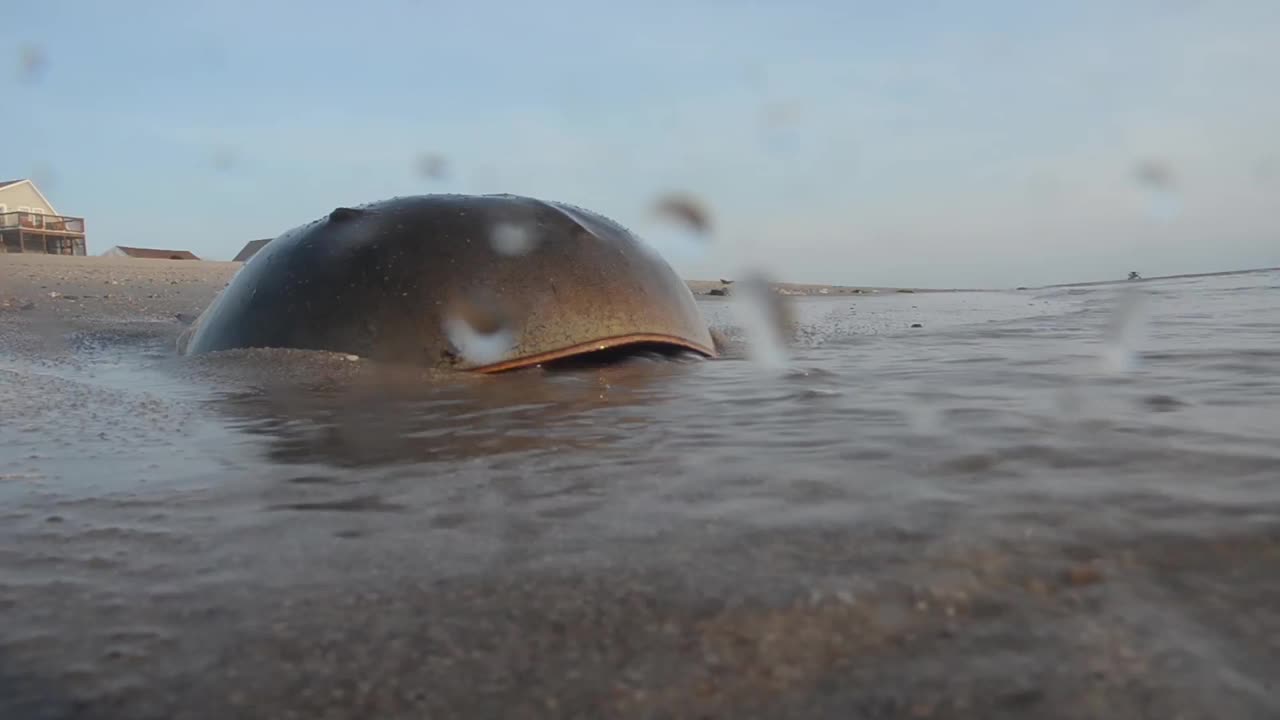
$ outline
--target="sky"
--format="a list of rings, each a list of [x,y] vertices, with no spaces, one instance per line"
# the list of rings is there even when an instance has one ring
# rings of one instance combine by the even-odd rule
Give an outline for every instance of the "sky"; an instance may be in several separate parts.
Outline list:
[[[1280,70],[1280,4],[1272,0],[1079,2],[861,2],[856,0],[471,3],[398,0],[308,3],[43,0],[0,24],[0,47],[14,55],[0,82],[7,110],[0,114],[0,179],[32,177],[62,214],[86,217],[91,255],[118,244],[187,249],[209,259],[230,259],[248,240],[271,237],[342,206],[429,192],[508,192],[569,202],[611,216],[656,246],[684,277],[716,279],[755,269],[781,281],[931,287],[1007,287],[1123,277],[1132,269],[1150,275],[1280,266],[1280,95],[1273,87]],[[695,196],[713,221],[709,235],[691,238],[654,215],[655,201],[671,191]],[[443,177],[423,173],[424,158],[444,157]]]

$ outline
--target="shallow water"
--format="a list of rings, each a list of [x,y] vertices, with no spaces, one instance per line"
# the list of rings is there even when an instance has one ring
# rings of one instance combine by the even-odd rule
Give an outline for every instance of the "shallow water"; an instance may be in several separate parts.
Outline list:
[[[527,371],[483,378],[384,374],[362,361],[308,353],[256,352],[189,361],[168,352],[180,326],[150,318],[87,324],[53,334],[69,351],[0,354],[0,717],[1113,717],[1280,717],[1280,272],[1079,288],[790,299],[799,326],[784,369],[762,367],[745,351],[720,360],[638,358],[603,367]],[[741,338],[733,303],[700,301],[713,325]]]

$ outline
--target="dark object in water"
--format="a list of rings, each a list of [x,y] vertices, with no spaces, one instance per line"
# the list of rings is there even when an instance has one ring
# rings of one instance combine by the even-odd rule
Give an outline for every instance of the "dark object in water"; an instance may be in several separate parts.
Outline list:
[[[666,346],[715,357],[715,345],[689,288],[662,258],[621,225],[595,213],[566,204],[510,195],[465,195],[435,194],[391,199],[354,208],[338,208],[325,217],[281,234],[256,253],[178,342],[182,354],[262,347],[326,350],[397,363],[490,372],[512,369],[624,346]]]

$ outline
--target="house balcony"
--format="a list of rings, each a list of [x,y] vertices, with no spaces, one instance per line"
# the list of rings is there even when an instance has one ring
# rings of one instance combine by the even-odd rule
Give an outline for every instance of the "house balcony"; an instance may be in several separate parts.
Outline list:
[[[33,253],[86,256],[85,223],[84,218],[17,211],[0,213],[0,253]]]

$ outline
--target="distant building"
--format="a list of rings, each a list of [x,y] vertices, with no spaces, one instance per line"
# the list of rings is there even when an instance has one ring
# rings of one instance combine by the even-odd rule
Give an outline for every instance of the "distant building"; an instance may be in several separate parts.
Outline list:
[[[199,260],[200,258],[189,251],[183,250],[175,250],[131,247],[125,246],[115,246],[101,253],[102,256],[117,256],[150,259],[189,260]]]
[[[33,253],[83,256],[87,254],[86,249],[85,223],[83,218],[61,215],[30,179],[0,181],[0,253]]]
[[[246,262],[266,245],[273,238],[261,239],[248,242],[242,249],[233,259],[234,262]]]

